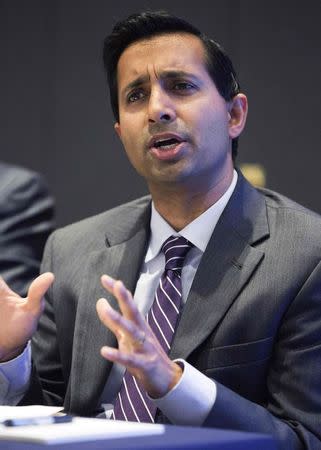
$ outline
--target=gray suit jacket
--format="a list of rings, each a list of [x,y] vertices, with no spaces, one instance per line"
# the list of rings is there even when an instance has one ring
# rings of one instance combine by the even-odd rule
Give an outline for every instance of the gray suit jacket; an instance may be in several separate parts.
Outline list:
[[[240,174],[236,189],[221,217],[201,261],[180,319],[170,354],[172,358],[185,358],[205,374],[216,380],[218,388],[217,400],[204,425],[208,426],[271,433],[280,441],[280,449],[321,449],[321,218],[279,195],[267,190],[259,192],[250,186]],[[56,280],[47,297],[47,306],[33,344],[34,357],[43,391],[43,400],[48,403],[64,402],[66,409],[78,414],[94,414],[111,367],[110,363],[100,357],[99,350],[103,344],[116,345],[114,335],[99,322],[95,309],[96,300],[104,295],[116,307],[114,299],[101,288],[99,278],[104,273],[123,280],[130,290],[134,291],[149,237],[150,198],[146,197],[60,230],[52,235],[48,243],[43,266],[43,270],[52,270],[56,275]],[[26,400],[35,400],[36,377]],[[167,420],[159,413],[158,420]]]
[[[53,228],[53,199],[49,193],[45,182],[41,175],[26,169],[0,162],[0,274],[12,289],[24,297],[30,283],[39,273],[40,264],[45,243]]]

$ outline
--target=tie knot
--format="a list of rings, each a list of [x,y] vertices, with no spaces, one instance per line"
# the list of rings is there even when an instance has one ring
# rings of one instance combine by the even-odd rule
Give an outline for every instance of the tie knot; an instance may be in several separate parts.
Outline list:
[[[192,243],[185,238],[181,236],[172,236],[166,240],[162,246],[162,250],[165,256],[165,271],[170,270],[181,272],[184,262],[185,256],[186,258],[187,253],[193,245]]]

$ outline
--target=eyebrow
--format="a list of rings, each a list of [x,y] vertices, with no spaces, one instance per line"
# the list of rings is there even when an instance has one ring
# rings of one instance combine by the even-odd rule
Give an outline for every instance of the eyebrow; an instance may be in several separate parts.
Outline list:
[[[146,75],[145,75],[137,78],[131,82],[122,90],[122,94],[126,94],[125,93],[146,83],[147,83],[150,77]]]
[[[200,80],[195,75],[189,72],[184,71],[180,70],[164,70],[160,75],[160,79],[164,80],[165,79],[170,79],[185,78],[187,77],[194,80]],[[149,75],[142,75],[144,76],[140,76],[131,82],[123,89],[122,94],[123,95],[130,91],[131,90],[141,86],[149,81],[150,78]]]

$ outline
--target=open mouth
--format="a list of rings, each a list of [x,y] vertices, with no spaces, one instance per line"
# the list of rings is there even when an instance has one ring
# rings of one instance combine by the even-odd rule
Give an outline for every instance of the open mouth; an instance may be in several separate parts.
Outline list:
[[[172,148],[182,142],[175,138],[167,138],[169,139],[164,139],[156,141],[153,146],[158,149],[168,149]]]

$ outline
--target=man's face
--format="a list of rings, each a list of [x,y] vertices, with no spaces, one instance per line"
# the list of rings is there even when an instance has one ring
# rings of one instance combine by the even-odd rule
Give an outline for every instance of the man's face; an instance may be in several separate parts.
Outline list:
[[[122,54],[118,62],[117,73],[120,119],[115,128],[134,167],[146,180],[151,189],[158,186],[183,185],[191,186],[196,190],[205,185],[209,190],[226,175],[226,170],[231,173],[233,166],[231,155],[231,137],[236,137],[230,130],[230,106],[219,94],[205,67],[205,57],[203,45],[197,37],[186,33],[166,34],[133,43]]]

